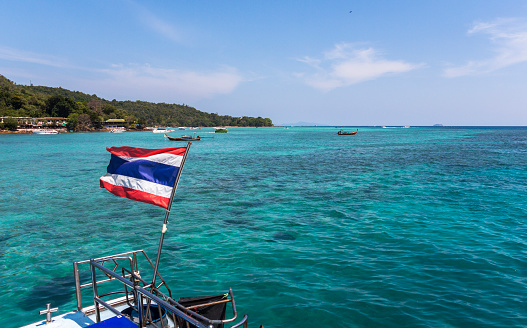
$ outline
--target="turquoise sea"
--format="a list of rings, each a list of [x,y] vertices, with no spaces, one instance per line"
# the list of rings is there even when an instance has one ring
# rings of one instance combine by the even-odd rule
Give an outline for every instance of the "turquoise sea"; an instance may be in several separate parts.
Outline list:
[[[192,143],[172,208],[160,269],[176,297],[222,293],[232,286],[240,314],[249,314],[249,327],[411,327],[527,327],[527,128],[423,127],[384,129],[376,127],[360,127],[357,136],[338,136],[334,127],[231,128],[227,134],[214,134],[212,129],[197,130],[199,135],[213,137]],[[99,187],[99,177],[105,174],[110,157],[105,147],[120,146],[163,148],[181,145],[176,142],[165,142],[163,135],[148,132],[76,133],[53,135],[0,135],[0,327],[16,327],[43,319],[37,313],[49,303],[63,313],[75,309],[72,262],[143,248],[151,258],[155,258],[164,212],[162,208],[117,197]]]

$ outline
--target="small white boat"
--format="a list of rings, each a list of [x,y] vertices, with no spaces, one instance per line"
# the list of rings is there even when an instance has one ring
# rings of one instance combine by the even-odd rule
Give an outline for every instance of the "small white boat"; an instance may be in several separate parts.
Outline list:
[[[114,128],[116,129],[112,129],[111,128],[110,133],[122,133],[126,131],[124,128]]]
[[[59,132],[57,130],[49,129],[36,129],[32,131],[35,134],[49,135],[54,134],[58,134]]]
[[[164,133],[171,132],[174,130],[167,128],[168,129],[160,128],[155,128],[151,131],[154,133]]]

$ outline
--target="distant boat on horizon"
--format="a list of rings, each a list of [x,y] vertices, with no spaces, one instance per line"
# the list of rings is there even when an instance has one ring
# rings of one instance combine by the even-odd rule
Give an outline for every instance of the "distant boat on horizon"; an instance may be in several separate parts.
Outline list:
[[[358,131],[358,129],[355,131],[350,132],[339,130],[337,134],[340,135],[356,135]]]

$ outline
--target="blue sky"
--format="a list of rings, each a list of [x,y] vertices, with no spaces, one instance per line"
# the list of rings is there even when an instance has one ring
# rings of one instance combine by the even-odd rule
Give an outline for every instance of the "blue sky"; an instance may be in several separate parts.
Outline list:
[[[270,117],[275,124],[302,122],[332,125],[507,125],[527,125],[527,2],[523,0],[365,1],[175,1],[103,0],[82,1],[2,0],[0,7],[0,73],[16,83],[61,87],[96,95],[109,99],[186,104],[206,112],[224,115]]]

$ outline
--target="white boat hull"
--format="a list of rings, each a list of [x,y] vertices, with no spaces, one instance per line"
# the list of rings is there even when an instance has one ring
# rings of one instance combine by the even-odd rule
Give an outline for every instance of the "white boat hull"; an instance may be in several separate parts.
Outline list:
[[[49,135],[56,134],[60,133],[56,130],[43,129],[41,130],[33,130],[32,132],[35,134],[44,135]]]

